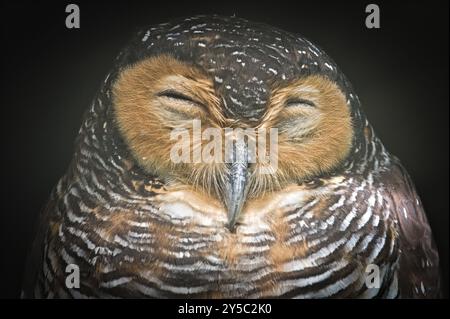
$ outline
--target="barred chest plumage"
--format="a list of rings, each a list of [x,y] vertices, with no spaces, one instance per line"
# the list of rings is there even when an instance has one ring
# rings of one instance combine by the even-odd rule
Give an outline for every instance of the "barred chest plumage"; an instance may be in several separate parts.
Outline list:
[[[90,177],[67,187],[62,179],[55,191],[59,198],[58,209],[62,222],[57,222],[51,227],[56,234],[47,244],[46,275],[38,295],[55,294],[59,297],[94,297],[117,296],[142,297],[285,297],[311,298],[332,297],[394,297],[398,294],[396,268],[399,247],[396,241],[396,222],[390,210],[392,206],[377,178],[377,171],[360,175],[352,174],[329,177],[290,187],[268,198],[256,201],[247,207],[233,234],[225,227],[227,220],[226,213],[219,203],[204,200],[188,190],[169,190],[156,179],[141,180],[130,178],[121,190],[107,187],[98,181],[105,175],[91,172]],[[81,265],[81,286],[79,290],[68,289],[63,285],[67,263]],[[379,289],[366,287],[367,266],[372,264],[380,268],[381,285]],[[126,170],[125,160],[123,169],[119,163],[110,162],[118,169]]]

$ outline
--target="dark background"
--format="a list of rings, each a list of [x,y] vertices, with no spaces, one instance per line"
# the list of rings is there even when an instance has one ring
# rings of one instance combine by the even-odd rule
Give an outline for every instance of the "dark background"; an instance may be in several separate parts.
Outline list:
[[[323,48],[337,63],[354,85],[370,121],[388,149],[400,158],[414,180],[425,207],[440,252],[445,296],[448,296],[449,206],[449,168],[448,19],[448,1],[344,1],[340,3],[301,0],[285,2],[273,1],[268,3],[220,1],[175,3],[171,1],[72,1],[81,7],[81,29],[65,29],[65,7],[69,2],[2,2],[1,18],[2,28],[2,81],[1,126],[3,139],[1,156],[3,169],[2,184],[0,297],[19,297],[21,280],[27,250],[33,235],[33,226],[39,211],[45,203],[51,189],[65,170],[71,158],[74,140],[81,122],[82,113],[87,107],[119,51],[138,27],[163,22],[172,18],[203,13],[214,13],[237,16],[270,24],[305,36]],[[366,29],[365,24],[365,6],[371,2],[379,4],[381,11],[381,29]]]

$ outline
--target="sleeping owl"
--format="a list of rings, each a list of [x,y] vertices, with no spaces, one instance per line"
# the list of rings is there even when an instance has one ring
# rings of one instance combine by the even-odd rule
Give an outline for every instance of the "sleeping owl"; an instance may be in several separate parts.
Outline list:
[[[358,97],[337,65],[319,48],[305,38],[265,25],[234,17],[196,16],[150,27],[139,32],[119,55],[85,115],[76,142],[73,158],[65,174],[56,185],[43,212],[28,263],[23,289],[23,297],[48,298],[107,298],[111,297],[166,298],[430,298],[439,297],[440,285],[438,255],[424,210],[410,178],[398,159],[387,151],[364,115]],[[79,278],[76,287],[66,285],[69,265],[77,267]],[[181,142],[185,161],[174,160],[174,147]],[[274,155],[275,163],[261,160],[268,154]],[[236,132],[255,132],[239,139]],[[208,154],[219,160],[204,160]]]

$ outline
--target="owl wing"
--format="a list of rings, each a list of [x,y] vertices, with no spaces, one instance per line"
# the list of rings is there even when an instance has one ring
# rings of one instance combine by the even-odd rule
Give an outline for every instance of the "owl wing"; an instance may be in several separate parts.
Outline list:
[[[400,297],[405,298],[440,298],[440,281],[439,258],[437,249],[435,245],[430,227],[423,207],[411,179],[405,169],[396,158],[390,170],[381,176],[381,180],[386,188],[387,194],[386,199],[389,201],[398,223],[400,252],[399,269],[398,273]]]

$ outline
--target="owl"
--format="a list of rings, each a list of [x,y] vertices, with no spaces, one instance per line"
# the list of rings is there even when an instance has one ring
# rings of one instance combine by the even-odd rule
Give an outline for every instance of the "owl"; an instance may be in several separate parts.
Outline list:
[[[360,101],[346,77],[324,51],[303,37],[276,28],[235,17],[196,16],[150,27],[139,32],[119,55],[85,115],[76,141],[73,158],[65,174],[56,185],[42,214],[25,276],[22,296],[41,298],[316,298],[432,298],[440,295],[439,260],[428,221],[411,179],[397,158],[387,151],[364,115]],[[181,142],[186,161],[177,160],[176,144]],[[76,283],[68,286],[68,275],[78,275]],[[257,132],[238,140],[237,132]],[[222,160],[205,161],[204,154],[216,156]],[[262,160],[268,154],[276,159],[275,163]],[[255,150],[253,146],[256,141],[263,146]]]

